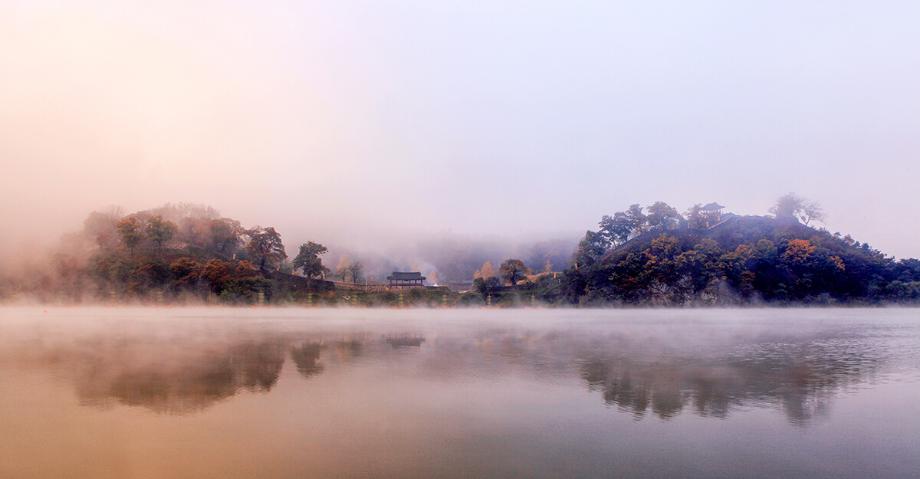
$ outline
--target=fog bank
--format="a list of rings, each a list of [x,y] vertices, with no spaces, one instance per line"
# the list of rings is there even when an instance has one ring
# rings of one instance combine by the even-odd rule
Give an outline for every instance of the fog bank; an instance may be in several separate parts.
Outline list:
[[[847,232],[899,257],[920,256],[914,187],[920,179],[918,152],[920,58],[917,4],[909,2],[811,4],[783,1],[757,5],[720,0],[705,8],[677,1],[621,2],[425,2],[409,1],[275,2],[270,6],[233,2],[35,1],[13,1],[0,4],[0,218],[6,226],[0,250],[12,253],[78,228],[86,212],[116,204],[131,212],[180,201],[208,204],[246,224],[274,225],[291,244],[310,238],[355,249],[378,243],[394,248],[443,237],[495,237],[512,242],[577,237],[600,216],[630,204],[661,200],[683,208],[697,201],[718,201],[734,212],[763,213],[778,195],[796,190],[825,204],[830,230]]]

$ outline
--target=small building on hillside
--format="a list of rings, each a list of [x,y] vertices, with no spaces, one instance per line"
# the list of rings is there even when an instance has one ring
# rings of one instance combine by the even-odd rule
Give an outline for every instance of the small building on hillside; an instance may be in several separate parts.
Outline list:
[[[711,227],[722,221],[722,211],[724,206],[714,202],[712,202],[705,205],[700,209],[700,213],[705,219],[706,226]]]
[[[426,279],[420,272],[393,272],[387,278],[389,287],[423,287]]]

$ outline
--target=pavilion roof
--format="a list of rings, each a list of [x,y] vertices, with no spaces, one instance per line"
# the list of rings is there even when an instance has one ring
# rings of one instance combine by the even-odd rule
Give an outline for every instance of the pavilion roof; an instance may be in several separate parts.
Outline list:
[[[394,272],[386,279],[391,280],[425,280],[426,278],[422,276],[420,272]]]

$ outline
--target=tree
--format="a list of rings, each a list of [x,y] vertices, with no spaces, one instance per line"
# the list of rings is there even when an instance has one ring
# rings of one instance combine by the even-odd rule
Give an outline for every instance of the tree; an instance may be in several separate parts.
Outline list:
[[[646,218],[649,225],[653,227],[660,226],[666,229],[670,229],[677,225],[679,221],[683,219],[677,210],[666,203],[661,201],[657,201],[652,205],[647,208],[649,213]]]
[[[322,263],[320,256],[328,251],[326,247],[320,244],[311,241],[301,245],[298,254],[293,261],[293,265],[295,269],[302,269],[304,276],[310,279],[323,276],[322,275],[329,270]]]
[[[480,277],[475,279],[473,283],[473,288],[485,299],[491,294],[495,293],[502,287],[499,279],[493,276],[486,278]]]
[[[247,249],[252,259],[258,264],[260,271],[268,271],[270,268],[276,270],[287,256],[280,235],[273,227],[261,228],[258,226],[247,231],[249,238]]]
[[[645,283],[654,282],[660,294],[664,293],[663,287],[673,283],[676,275],[676,257],[680,252],[680,245],[675,237],[662,234],[650,242],[648,247],[643,252],[643,256],[645,260],[644,271],[639,275]]]
[[[350,258],[346,255],[344,255],[339,258],[335,271],[335,275],[342,281],[346,280],[350,273],[350,269],[352,262]]]
[[[353,261],[347,256],[341,256],[336,268],[336,274],[342,281],[346,281],[350,279],[353,283],[357,283],[363,271],[363,265],[358,261]]]
[[[209,230],[210,228],[209,246],[210,250],[216,255],[225,258],[232,258],[237,251],[242,241],[241,236],[245,231],[238,221],[224,218],[210,220]]]
[[[135,248],[143,239],[143,235],[141,231],[141,223],[136,217],[132,216],[121,219],[117,224],[116,227],[121,238],[122,243],[129,251],[132,256]]]
[[[99,212],[95,211],[89,214],[85,221],[83,230],[85,235],[94,239],[99,247],[103,249],[112,249],[117,245],[118,239],[118,235],[117,224],[121,215],[120,209],[113,209],[108,212]]]
[[[776,203],[770,210],[777,219],[792,220],[801,222],[807,226],[812,221],[824,221],[824,213],[822,208],[819,203],[802,198],[792,192],[779,198]]]
[[[161,215],[156,215],[148,219],[146,226],[146,235],[156,246],[158,250],[162,249],[162,246],[172,238],[177,229],[176,225],[168,220],[164,220]]]
[[[489,278],[495,276],[494,268],[490,260],[486,260],[482,265],[478,271],[474,272],[474,279],[479,278]]]
[[[203,269],[202,265],[193,259],[188,257],[183,257],[175,260],[169,265],[170,270],[174,278],[176,278],[176,287],[179,288],[194,286],[202,275]]]
[[[625,212],[616,212],[612,217],[608,215],[603,216],[599,224],[599,233],[604,239],[615,247],[622,245],[632,237],[640,234],[646,231],[649,223],[649,217],[645,215],[641,206],[637,204],[632,204]],[[675,209],[674,213],[679,217]],[[663,203],[660,204],[667,206]]]
[[[824,222],[825,216],[821,205],[813,201],[806,201],[804,204],[800,213],[800,218],[807,227],[811,221],[815,221]]]
[[[575,270],[590,267],[596,263],[606,254],[608,243],[605,238],[601,234],[591,231],[586,231],[584,238],[580,241],[576,249],[573,260]]]
[[[680,245],[678,241],[674,236],[662,235],[651,241],[646,253],[657,258],[662,258],[673,259],[674,256],[679,253]]]
[[[688,209],[686,213],[689,228],[694,229],[705,229],[707,226],[707,220],[705,216],[701,213],[702,208],[701,204],[697,203]]]
[[[232,276],[232,264],[226,261],[215,259],[207,261],[207,262],[198,274],[200,277],[205,279],[209,284],[212,292],[219,294],[223,288],[224,283],[228,282]]]
[[[522,277],[527,272],[527,268],[521,259],[508,259],[501,264],[499,271],[502,277],[506,280],[514,287],[517,283],[518,279]]]
[[[351,278],[352,283],[357,283],[360,278],[361,278],[363,270],[363,265],[360,261],[355,261],[348,266],[347,271]]]
[[[615,246],[619,246],[625,243],[629,238],[635,227],[634,221],[624,212],[616,212],[614,216],[604,215],[599,223],[599,233],[608,241]]]
[[[769,210],[778,219],[793,219],[797,220],[797,214],[802,208],[804,201],[803,199],[793,193],[789,193],[779,198],[774,206]]]
[[[816,247],[808,240],[804,239],[793,239],[788,242],[783,258],[789,262],[799,264],[803,263],[816,251]]]
[[[643,208],[637,204],[632,204],[624,214],[629,222],[632,235],[637,235],[646,231],[647,217],[643,212]]]

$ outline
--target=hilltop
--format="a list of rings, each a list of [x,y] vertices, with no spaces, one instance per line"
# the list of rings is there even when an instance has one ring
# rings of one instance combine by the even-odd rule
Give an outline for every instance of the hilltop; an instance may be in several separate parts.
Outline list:
[[[909,302],[920,300],[920,261],[914,259],[896,260],[850,237],[808,225],[820,211],[805,212],[802,200],[790,195],[793,201],[792,206],[779,204],[774,216],[743,216],[721,213],[721,205],[716,204],[707,212],[704,207],[696,206],[684,216],[664,203],[653,204],[646,215],[643,208],[633,205],[630,210],[602,218],[598,232],[588,231],[576,251],[572,267],[565,274],[561,286],[568,302],[582,304],[714,305],[771,303],[832,304],[852,303]]]

